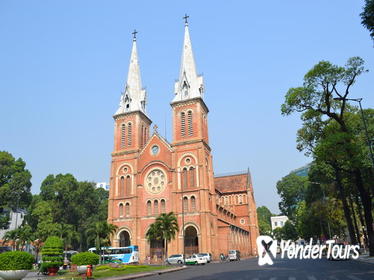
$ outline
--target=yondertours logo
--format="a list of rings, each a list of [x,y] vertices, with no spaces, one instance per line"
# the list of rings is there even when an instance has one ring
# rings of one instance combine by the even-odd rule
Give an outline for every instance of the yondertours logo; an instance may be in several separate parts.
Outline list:
[[[298,244],[289,240],[281,240],[279,245],[280,253],[279,255],[281,259],[287,258],[290,259],[320,259],[324,257],[334,259],[350,259],[348,258],[357,259],[359,256],[359,245],[348,245],[336,244],[334,240],[328,240],[323,244],[313,244],[313,240],[311,238],[310,241],[307,245]],[[274,261],[277,257],[278,241],[268,236],[262,235],[257,238],[256,242],[259,256],[258,263],[261,266],[266,264],[273,265]]]

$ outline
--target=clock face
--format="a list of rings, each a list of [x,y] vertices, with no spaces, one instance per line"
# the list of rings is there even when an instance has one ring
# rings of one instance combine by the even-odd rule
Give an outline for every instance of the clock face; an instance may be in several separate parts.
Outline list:
[[[157,155],[159,151],[159,147],[155,145],[151,148],[152,155]]]
[[[158,169],[153,169],[148,175],[145,181],[145,185],[146,189],[149,193],[155,194],[159,194],[160,193],[165,189],[166,183],[166,176],[164,172],[162,170]]]

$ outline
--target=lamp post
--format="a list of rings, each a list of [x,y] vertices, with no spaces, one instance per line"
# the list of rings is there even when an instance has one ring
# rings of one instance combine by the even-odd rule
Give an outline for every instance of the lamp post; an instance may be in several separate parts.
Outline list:
[[[374,156],[373,149],[371,143],[372,142],[369,137],[367,125],[365,117],[363,113],[361,102],[363,98],[355,98],[349,99],[351,98],[344,98],[340,97],[338,98],[334,98],[334,100],[341,101],[345,100],[350,101],[358,102],[359,104],[362,121],[364,125],[365,134],[367,139],[367,145],[368,145],[372,163],[374,168]]]

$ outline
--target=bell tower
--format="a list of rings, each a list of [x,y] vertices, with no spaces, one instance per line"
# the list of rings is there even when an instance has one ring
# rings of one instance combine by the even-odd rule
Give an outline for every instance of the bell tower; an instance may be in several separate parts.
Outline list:
[[[204,141],[207,146],[208,144],[208,132],[207,115],[209,111],[203,99],[204,93],[204,83],[202,75],[197,75],[195,63],[189,31],[188,20],[187,22],[188,16],[185,16],[185,29],[179,80],[175,82],[174,91],[175,95],[171,103],[173,111],[173,143],[176,144],[184,142],[197,140]]]
[[[115,126],[114,153],[119,152],[136,152],[144,146],[149,137],[149,130],[151,122],[146,113],[146,91],[142,87],[139,62],[138,60],[136,36],[137,32],[136,29],[133,33],[133,42],[128,73],[127,81],[123,92],[122,92],[118,109],[113,117],[115,121]]]
[[[137,176],[137,162],[140,152],[147,142],[149,138],[151,121],[146,112],[146,91],[142,87],[139,63],[137,49],[136,31],[134,31],[132,45],[127,81],[120,98],[119,108],[114,115],[114,146],[112,154],[109,200],[108,203],[108,222],[113,224],[120,225],[123,219],[127,219],[135,223],[138,191],[136,187],[138,183]],[[130,238],[129,232],[123,232],[126,236],[118,237],[114,239],[115,246],[127,246],[137,241],[133,237]]]
[[[217,212],[215,202],[215,194],[211,150],[208,139],[208,122],[207,118],[209,110],[203,99],[204,95],[204,84],[203,77],[197,74],[190,36],[188,21],[188,16],[183,17],[185,21],[184,32],[184,39],[179,76],[179,80],[175,82],[174,91],[174,97],[171,103],[173,118],[173,137],[172,146],[175,151],[176,173],[177,189],[176,194],[183,203],[183,214],[187,215],[184,221],[186,225],[181,235],[187,240],[192,237],[194,229],[187,224],[194,224],[201,229],[200,233],[202,243],[198,245],[200,251],[213,252],[217,245]],[[186,254],[195,250],[187,241]],[[200,206],[195,208],[195,204]]]

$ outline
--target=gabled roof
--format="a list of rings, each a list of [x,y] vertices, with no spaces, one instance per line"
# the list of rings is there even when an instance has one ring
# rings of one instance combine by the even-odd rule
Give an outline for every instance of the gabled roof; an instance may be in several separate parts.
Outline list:
[[[147,149],[154,138],[156,138],[160,140],[160,142],[164,144],[167,149],[171,152],[173,151],[171,146],[169,142],[164,138],[156,132],[154,132],[150,138],[148,140],[140,152],[140,155]]]
[[[221,193],[226,193],[242,191],[246,191],[250,183],[249,178],[249,172],[245,170],[245,173],[234,174],[218,176],[214,177],[214,181],[215,189]]]

